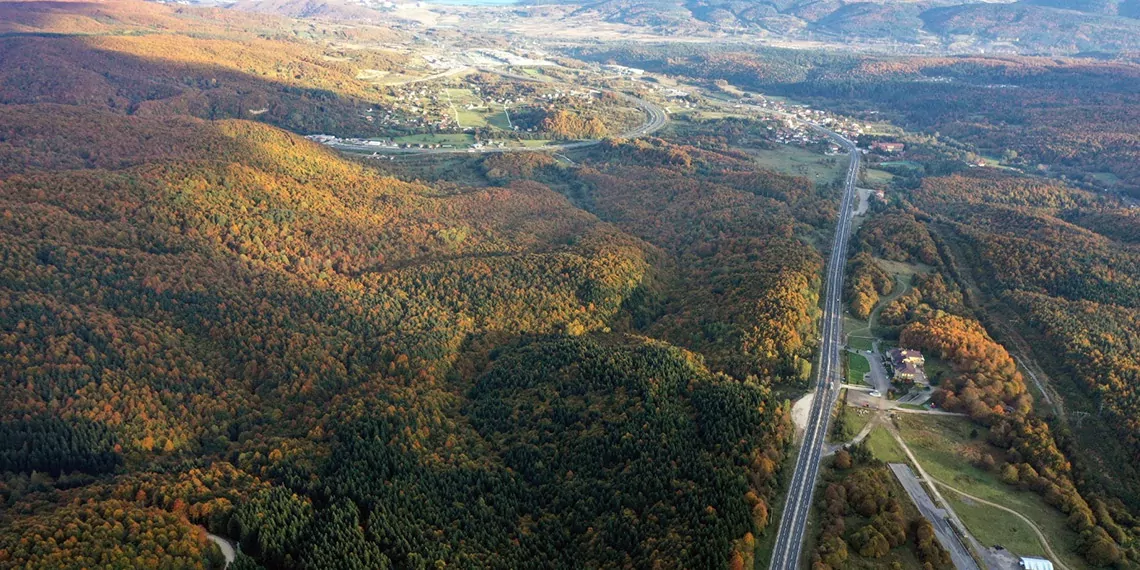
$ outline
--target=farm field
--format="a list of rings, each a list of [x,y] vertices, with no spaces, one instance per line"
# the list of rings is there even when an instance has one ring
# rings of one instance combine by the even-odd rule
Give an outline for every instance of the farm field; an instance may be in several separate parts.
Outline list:
[[[413,144],[442,144],[465,145],[473,143],[475,139],[473,135],[460,133],[454,134],[419,134],[396,137],[392,139],[395,143],[402,144],[406,143]]]

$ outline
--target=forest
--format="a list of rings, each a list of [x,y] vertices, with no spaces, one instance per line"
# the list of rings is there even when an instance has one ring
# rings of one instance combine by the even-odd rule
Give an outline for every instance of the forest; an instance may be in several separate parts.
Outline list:
[[[815,570],[832,570],[878,560],[902,567],[919,567],[929,570],[947,570],[954,567],[949,554],[938,542],[930,522],[921,516],[886,465],[874,457],[864,444],[847,449],[839,449],[831,461],[832,469],[823,473],[820,492],[814,506],[821,522],[815,550],[811,555],[811,567]]]
[[[766,533],[792,430],[784,393],[810,376],[821,257],[807,237],[834,224],[834,189],[763,169],[731,150],[707,151],[672,140],[610,141],[584,154],[582,167],[568,168],[541,154],[489,156],[477,162],[485,182],[471,184],[390,176],[368,161],[342,156],[290,132],[364,128],[357,111],[372,96],[347,63],[324,57],[307,41],[265,30],[285,25],[269,16],[211,20],[212,8],[144,6],[125,0],[96,10],[78,3],[69,18],[14,20],[20,31],[0,43],[0,387],[0,568],[222,568],[223,561],[205,531],[235,540],[243,551],[230,568],[627,567],[717,567],[752,564],[757,540]]]

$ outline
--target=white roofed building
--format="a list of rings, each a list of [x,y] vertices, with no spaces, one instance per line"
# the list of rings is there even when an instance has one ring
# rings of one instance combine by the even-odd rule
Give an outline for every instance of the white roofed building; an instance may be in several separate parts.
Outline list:
[[[1021,557],[1019,564],[1020,568],[1027,570],[1054,570],[1054,566],[1052,562],[1046,559],[1033,557]]]

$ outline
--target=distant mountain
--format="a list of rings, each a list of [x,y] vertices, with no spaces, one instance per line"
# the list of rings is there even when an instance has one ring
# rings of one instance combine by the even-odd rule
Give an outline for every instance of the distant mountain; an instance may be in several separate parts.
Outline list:
[[[1004,4],[968,4],[960,6],[927,10],[922,15],[926,30],[939,35],[963,35],[991,40],[1007,41],[1031,51],[1057,52],[1106,51],[1113,52],[1135,50],[1140,44],[1140,20],[1110,15],[1099,12],[1089,12],[1046,7],[1028,3]],[[1095,2],[1076,2],[1082,5],[1090,5]]]
[[[606,21],[676,30],[697,30],[743,32],[753,30],[770,34],[817,39],[832,37],[837,40],[856,39],[955,46],[966,49],[1051,53],[1070,53],[1086,51],[1122,52],[1140,50],[1140,0],[1025,0],[1014,2],[995,2],[948,0],[889,0],[867,1],[833,0],[561,0],[563,4],[581,5],[577,15],[590,14]]]

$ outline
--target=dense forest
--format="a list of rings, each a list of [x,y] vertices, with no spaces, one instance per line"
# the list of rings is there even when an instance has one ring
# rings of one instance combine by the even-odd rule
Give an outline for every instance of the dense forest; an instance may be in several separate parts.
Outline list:
[[[947,570],[954,567],[948,552],[938,543],[930,522],[920,515],[889,469],[880,461],[876,460],[864,444],[849,449],[840,449],[831,461],[831,470],[824,472],[821,491],[817,497],[815,508],[820,521],[820,531],[811,560],[813,570],[830,570],[868,564],[889,564],[893,567],[919,567],[930,570]]]
[[[369,91],[354,81],[352,65],[322,56],[309,43],[265,30],[290,24],[262,17],[213,21],[213,10],[123,3],[95,10],[81,3],[68,18],[16,18],[0,59],[0,392],[0,568],[115,567],[221,568],[222,559],[201,528],[239,542],[242,552],[231,568],[628,567],[720,567],[751,563],[758,536],[771,532],[770,512],[791,434],[789,411],[779,390],[802,383],[810,375],[821,257],[805,236],[834,222],[834,189],[758,168],[742,155],[660,140],[606,143],[583,156],[584,166],[569,169],[545,155],[490,156],[481,165],[487,185],[394,178],[284,130],[353,129]]]
[[[809,378],[811,345],[808,341],[813,325],[822,260],[805,239],[813,227],[833,224],[835,212],[831,188],[817,188],[808,180],[760,169],[741,152],[704,149],[660,139],[606,143],[584,160],[583,167],[570,172],[554,165],[536,166],[533,158],[520,156],[488,158],[488,169],[506,181],[525,174],[547,183],[590,212],[650,244],[666,256],[664,272],[634,294],[632,327],[646,333],[707,355],[711,367],[741,377],[752,374],[791,385],[803,384]]]

